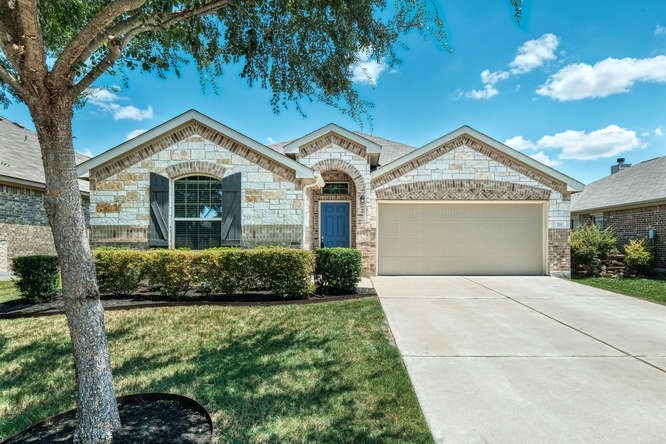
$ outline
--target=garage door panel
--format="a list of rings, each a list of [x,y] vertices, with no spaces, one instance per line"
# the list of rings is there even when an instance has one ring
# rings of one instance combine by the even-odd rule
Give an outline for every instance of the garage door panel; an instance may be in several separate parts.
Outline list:
[[[403,204],[381,203],[379,207],[378,247],[380,274],[543,274],[543,204],[449,204]]]

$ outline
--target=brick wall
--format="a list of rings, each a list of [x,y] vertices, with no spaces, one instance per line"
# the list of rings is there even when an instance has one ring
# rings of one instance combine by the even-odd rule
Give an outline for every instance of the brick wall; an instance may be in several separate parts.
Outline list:
[[[656,229],[655,249],[655,266],[659,268],[666,268],[666,204],[652,206],[639,208],[608,211],[603,212],[605,226],[612,226],[613,231],[618,239],[618,248],[621,248],[632,239],[646,239],[648,235],[648,231],[651,226]]]
[[[0,271],[9,271],[12,257],[41,254],[56,254],[51,231],[43,204],[43,192],[38,190],[18,186],[0,185]],[[83,202],[86,219],[88,219],[88,200],[84,197]]]

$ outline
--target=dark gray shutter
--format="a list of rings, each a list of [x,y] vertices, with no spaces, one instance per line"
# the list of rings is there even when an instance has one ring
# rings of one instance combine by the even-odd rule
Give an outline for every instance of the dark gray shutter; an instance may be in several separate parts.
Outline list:
[[[169,195],[169,179],[156,173],[150,173],[150,215],[149,238],[149,247],[168,247]]]
[[[222,186],[223,193],[222,204],[223,223],[222,226],[222,245],[240,245],[242,232],[241,223],[241,173],[234,173],[224,178]]]

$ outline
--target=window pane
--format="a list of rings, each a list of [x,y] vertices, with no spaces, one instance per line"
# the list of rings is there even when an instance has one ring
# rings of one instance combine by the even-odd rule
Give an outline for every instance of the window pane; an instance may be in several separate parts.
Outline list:
[[[323,188],[323,194],[348,194],[349,190],[349,186],[348,183],[327,183]]]
[[[221,246],[221,221],[181,221],[177,220],[175,223],[175,237],[174,246],[177,248],[188,248],[196,250]]]
[[[217,218],[221,217],[222,209],[222,185],[221,181],[213,178],[202,176],[192,176],[176,180],[174,190],[174,216],[177,218],[199,218],[204,219]]]

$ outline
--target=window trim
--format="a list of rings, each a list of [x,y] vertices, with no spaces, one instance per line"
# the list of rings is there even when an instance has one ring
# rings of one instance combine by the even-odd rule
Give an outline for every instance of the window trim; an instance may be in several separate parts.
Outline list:
[[[208,218],[204,219],[200,218],[179,218],[175,217],[175,182],[184,178],[198,176],[211,178],[220,182],[223,190],[223,178],[205,173],[190,173],[177,177],[169,178],[169,225],[168,234],[169,238],[168,243],[168,249],[175,249],[175,237],[176,221],[220,221],[223,226],[223,216],[224,208],[219,218]]]
[[[325,182],[324,187],[322,187],[321,195],[338,195],[340,196],[345,195],[349,195],[350,193],[350,186],[349,182],[343,181],[332,181],[328,182]],[[327,185],[346,185],[347,189],[348,190],[344,193],[325,193],[324,190],[326,186]]]

